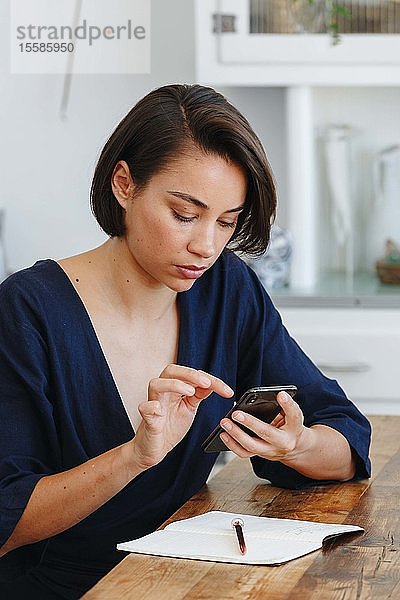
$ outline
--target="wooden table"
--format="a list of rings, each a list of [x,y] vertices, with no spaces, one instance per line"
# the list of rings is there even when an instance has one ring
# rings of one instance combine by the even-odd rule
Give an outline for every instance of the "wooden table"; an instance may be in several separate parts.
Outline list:
[[[362,525],[366,534],[337,540],[321,550],[279,566],[252,566],[157,557],[133,554],[128,556],[84,596],[84,600],[123,600],[127,599],[154,600],[278,600],[282,599],[299,600],[380,600],[400,598],[400,417],[371,417],[373,428],[372,457],[373,473],[371,480],[315,487],[306,491],[283,490],[264,483],[253,474],[249,461],[236,459],[226,466],[198,493],[176,512],[170,520],[186,518],[211,510],[221,510],[256,515]]]

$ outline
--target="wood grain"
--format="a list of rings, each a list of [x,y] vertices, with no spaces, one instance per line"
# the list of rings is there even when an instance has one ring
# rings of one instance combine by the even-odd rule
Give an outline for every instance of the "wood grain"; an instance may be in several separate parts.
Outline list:
[[[326,522],[356,524],[365,528],[365,534],[342,537],[325,544],[323,549],[280,566],[252,566],[156,557],[131,554],[84,596],[84,600],[134,600],[259,600],[267,598],[271,600],[329,600],[380,600],[400,598],[400,518],[400,417],[371,417],[373,428],[371,455],[373,474],[370,480],[314,487],[309,490],[282,490],[262,481],[253,474],[249,461],[237,459],[228,464],[197,494],[172,516],[168,522],[193,516],[211,510],[221,510],[263,516],[294,518]]]

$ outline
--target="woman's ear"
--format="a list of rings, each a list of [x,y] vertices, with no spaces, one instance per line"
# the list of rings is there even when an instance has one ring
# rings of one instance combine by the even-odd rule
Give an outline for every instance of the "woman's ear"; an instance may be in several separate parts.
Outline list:
[[[111,183],[113,194],[121,206],[126,210],[128,202],[132,199],[134,185],[128,164],[124,161],[120,160],[116,165],[112,174]]]

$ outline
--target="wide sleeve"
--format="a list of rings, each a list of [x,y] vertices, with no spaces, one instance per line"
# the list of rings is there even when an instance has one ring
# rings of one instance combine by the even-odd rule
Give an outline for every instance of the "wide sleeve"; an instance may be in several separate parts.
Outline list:
[[[240,340],[238,382],[238,390],[241,394],[246,389],[255,385],[295,384],[298,389],[296,400],[303,411],[305,425],[324,424],[340,432],[348,441],[356,457],[356,478],[370,477],[371,469],[369,454],[371,428],[368,420],[347,397],[345,393],[336,381],[325,377],[289,334],[283,324],[279,314],[254,272],[249,267],[244,276],[246,280],[246,294],[242,294],[243,299],[241,311],[244,316]],[[255,473],[279,486],[297,488],[309,485],[315,482],[283,464],[254,457],[252,462]]]
[[[41,329],[38,311],[34,309],[18,277],[13,276],[0,286],[0,547],[10,537],[24,510],[35,486],[41,477],[55,472],[59,465],[58,447],[52,405],[49,394],[51,374],[48,365],[46,341],[44,333]]]

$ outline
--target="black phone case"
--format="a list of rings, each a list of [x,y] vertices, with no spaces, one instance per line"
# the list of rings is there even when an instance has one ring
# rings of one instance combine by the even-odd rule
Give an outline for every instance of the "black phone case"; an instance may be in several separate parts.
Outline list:
[[[277,394],[281,391],[285,391],[294,397],[297,391],[296,385],[283,385],[281,386],[273,386],[252,388],[246,391],[225,416],[229,418],[234,411],[239,409],[258,418],[266,423],[270,423],[279,413],[281,408],[276,399]],[[202,444],[202,449],[206,452],[217,452],[229,450],[221,440],[220,435],[224,430],[218,425]],[[235,423],[247,433],[255,437],[256,434],[242,425]]]

